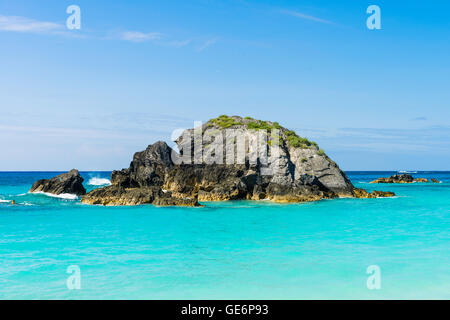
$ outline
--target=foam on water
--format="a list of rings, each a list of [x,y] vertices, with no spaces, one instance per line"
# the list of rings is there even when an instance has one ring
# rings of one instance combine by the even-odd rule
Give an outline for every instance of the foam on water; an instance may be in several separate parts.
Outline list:
[[[110,180],[105,178],[94,177],[90,179],[88,183],[89,185],[96,186],[111,185],[111,181]]]
[[[77,200],[79,197],[77,195],[73,194],[68,194],[66,193],[57,195],[49,193],[43,192],[33,192],[29,194],[39,194],[54,198],[56,198],[68,200]]]

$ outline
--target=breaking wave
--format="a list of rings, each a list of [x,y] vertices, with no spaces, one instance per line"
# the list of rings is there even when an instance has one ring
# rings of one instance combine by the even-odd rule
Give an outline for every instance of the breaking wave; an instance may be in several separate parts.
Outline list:
[[[33,194],[40,194],[55,198],[57,198],[69,200],[74,200],[78,199],[78,196],[74,194],[66,194],[68,193],[56,195],[54,194],[43,192],[33,192]]]
[[[98,186],[107,185],[111,185],[111,181],[109,179],[103,178],[94,177],[90,179],[88,183],[89,185]]]

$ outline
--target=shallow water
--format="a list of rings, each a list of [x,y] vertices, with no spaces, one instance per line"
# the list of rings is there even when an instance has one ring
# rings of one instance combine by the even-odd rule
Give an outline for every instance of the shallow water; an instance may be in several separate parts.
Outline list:
[[[34,180],[54,176],[58,173],[0,173],[0,298],[7,299],[310,299],[318,298],[347,299],[423,298],[428,299],[450,299],[450,172],[419,172],[413,176],[439,179],[441,184],[421,183],[395,185],[367,184],[378,177],[391,175],[395,172],[348,172],[349,177],[358,188],[395,191],[398,197],[385,199],[347,199],[327,200],[311,203],[282,205],[264,201],[259,202],[245,201],[208,203],[202,208],[162,208],[149,205],[133,207],[104,207],[83,205],[77,200],[55,198],[40,194],[26,194]],[[381,290],[368,290],[366,268],[371,265],[379,265],[381,272]],[[66,285],[69,265],[78,265],[81,271],[81,290],[69,290]],[[97,187],[110,173],[104,172],[83,172],[88,191]],[[6,200],[15,200],[18,205],[11,206]]]

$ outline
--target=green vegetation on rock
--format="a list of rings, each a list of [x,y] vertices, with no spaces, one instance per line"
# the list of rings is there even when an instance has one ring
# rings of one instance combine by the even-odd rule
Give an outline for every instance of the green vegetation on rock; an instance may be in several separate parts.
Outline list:
[[[257,120],[255,121],[254,121],[247,123],[247,127],[248,129],[261,130],[270,130],[274,129],[274,126],[265,121]]]
[[[243,125],[243,123],[235,120],[235,119],[226,115],[222,115],[217,118],[209,120],[223,129],[229,128],[235,125]]]
[[[254,119],[248,116],[243,119],[248,121],[238,121],[243,118],[234,117],[234,118],[226,115],[222,115],[218,117],[210,120],[210,124],[206,125],[209,127],[213,124],[217,126],[222,129],[226,129],[233,126],[244,125],[250,130],[265,130],[270,131],[276,129],[281,130],[279,140],[281,144],[283,141],[283,136],[285,137],[288,144],[294,148],[298,148],[307,149],[313,146],[318,148],[318,144],[307,139],[299,136],[292,130],[287,130],[282,127],[278,122],[272,122]],[[274,137],[271,136],[268,142],[270,146]]]
[[[288,143],[292,146],[296,148],[301,148],[305,149],[311,147],[309,146],[313,146],[317,147],[317,144],[314,142],[312,142],[305,138],[299,136],[292,130],[286,130],[285,133]]]

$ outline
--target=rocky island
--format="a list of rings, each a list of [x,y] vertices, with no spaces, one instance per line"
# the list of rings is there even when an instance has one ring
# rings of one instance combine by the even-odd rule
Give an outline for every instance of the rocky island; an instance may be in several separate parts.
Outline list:
[[[412,183],[417,182],[428,183],[431,181],[425,178],[415,178],[409,174],[402,174],[400,175],[393,175],[389,177],[386,178],[382,177],[370,182],[371,183]],[[439,181],[433,178],[430,180],[434,183],[439,183]]]
[[[346,175],[325,153],[317,144],[299,136],[293,131],[280,126],[277,122],[256,120],[249,117],[244,118],[236,116],[231,117],[223,115],[194,128],[186,130],[176,141],[178,152],[160,141],[135,154],[129,168],[111,172],[111,186],[96,189],[81,197],[84,204],[105,205],[137,205],[141,204],[199,206],[199,201],[219,201],[244,199],[253,200],[270,200],[278,202],[303,202],[342,197],[365,198],[386,197],[395,196],[392,192],[373,191],[371,194],[364,190],[355,188]]]
[[[82,183],[84,180],[76,169],[73,169],[67,173],[62,174],[55,177],[51,179],[42,179],[35,182],[29,191],[31,193],[38,193],[38,192],[54,194],[54,195],[67,194],[73,194],[78,196],[85,195],[86,191]]]

